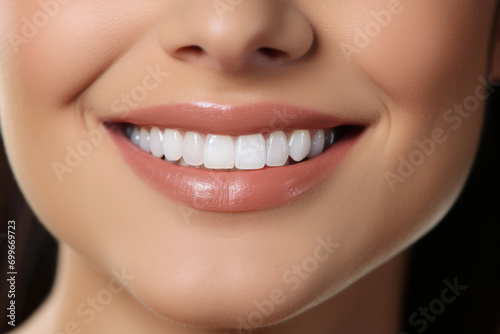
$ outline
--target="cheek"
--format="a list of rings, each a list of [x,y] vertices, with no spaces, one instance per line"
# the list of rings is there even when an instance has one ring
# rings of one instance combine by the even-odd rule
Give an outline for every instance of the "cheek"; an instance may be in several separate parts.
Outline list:
[[[418,1],[395,1],[343,1],[338,8],[335,19],[322,21],[322,33],[331,36],[329,45],[323,45],[329,56],[343,62],[338,67],[358,79],[359,89],[355,92],[374,90],[385,105],[379,123],[366,137],[365,151],[352,173],[361,176],[348,185],[344,194],[350,194],[349,189],[366,189],[368,193],[362,202],[368,206],[364,212],[371,212],[362,229],[371,236],[362,243],[365,251],[372,246],[374,252],[387,247],[391,240],[399,240],[408,245],[435,225],[449,209],[461,191],[471,167],[479,142],[488,75],[486,74],[489,39],[495,5],[494,1],[482,2],[480,6],[474,1],[457,2],[424,0]]]
[[[110,182],[111,176],[120,174],[103,166],[102,161],[109,158],[103,152],[111,148],[104,138],[99,145],[90,144],[86,135],[90,131],[100,131],[95,123],[84,118],[77,105],[78,94],[87,85],[91,85],[96,76],[141,33],[146,21],[142,19],[154,10],[153,6],[145,6],[139,1],[128,1],[126,5],[119,1],[109,1],[104,4],[97,1],[76,2],[72,1],[58,7],[45,8],[36,1],[1,1],[0,6],[0,31],[5,38],[0,38],[0,109],[2,132],[7,152],[17,180],[31,207],[56,236],[73,244],[79,249],[93,249],[96,259],[99,255],[98,247],[89,247],[89,240],[95,240],[97,235],[106,234],[105,226],[90,223],[99,215],[105,219],[109,210],[101,201],[94,202],[99,187],[109,185],[108,198],[112,198],[116,183]],[[66,165],[71,151],[87,152],[91,152],[80,161],[75,156],[70,172],[63,174],[63,183],[59,180],[55,164]],[[125,19],[133,16],[138,18],[131,23]],[[107,224],[108,229],[117,228],[112,224]],[[115,15],[118,7],[123,15]],[[117,205],[111,209],[119,210],[123,208]]]
[[[478,6],[469,1],[461,3],[426,1],[394,1],[375,1],[371,7],[365,4],[349,22],[348,28],[340,31],[339,46],[347,62],[362,68],[364,73],[394,100],[402,103],[422,101],[436,102],[442,100],[444,90],[452,85],[457,79],[473,70],[477,76],[484,73],[484,57],[488,44],[491,22],[484,18],[489,18],[494,9],[494,4]],[[347,11],[354,12],[354,8],[348,7]]]
[[[357,50],[351,57],[352,63],[363,69],[363,73],[378,86],[380,94],[386,105],[378,132],[378,147],[385,147],[381,157],[384,188],[382,198],[392,198],[400,208],[394,210],[400,221],[409,220],[404,217],[415,217],[414,221],[426,222],[428,227],[436,223],[448,210],[462,189],[476,153],[482,123],[487,79],[486,71],[491,21],[485,20],[494,9],[494,5],[474,6],[472,1],[461,4],[427,1],[412,2],[402,1],[398,9],[388,16],[380,16],[389,12],[389,7],[372,9],[357,25]]]
[[[111,1],[104,3],[92,0],[83,2],[71,1],[60,5],[58,1],[49,2],[54,6],[45,7],[34,1],[25,1],[4,5],[8,16],[0,25],[6,38],[2,46],[8,66],[15,75],[14,84],[18,84],[23,91],[38,102],[62,105],[71,102],[121,55],[127,51],[147,29],[161,12],[156,1],[146,6],[140,1]],[[121,15],[115,15],[118,10]],[[128,20],[132,16],[135,20]]]

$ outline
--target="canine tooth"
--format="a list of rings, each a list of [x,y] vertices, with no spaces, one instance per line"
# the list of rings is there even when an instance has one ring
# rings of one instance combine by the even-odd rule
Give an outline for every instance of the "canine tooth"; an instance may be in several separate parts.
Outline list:
[[[167,161],[178,161],[182,157],[183,151],[183,147],[184,137],[178,130],[165,129],[163,135],[163,152]]]
[[[182,155],[186,163],[192,166],[201,166],[204,162],[204,140],[202,136],[198,133],[194,132],[187,132],[185,135],[183,145],[183,150]]]
[[[163,133],[158,127],[154,127],[151,129],[150,136],[150,150],[152,154],[156,157],[160,158],[164,155],[163,150]]]
[[[236,168],[241,169],[247,170],[252,169],[259,169],[264,167],[266,162],[266,143],[264,138],[262,134],[255,135],[239,136],[236,142],[235,155],[235,164]]]
[[[285,133],[281,131],[272,132],[266,142],[267,152],[266,164],[269,166],[283,166],[286,162],[289,156],[289,147]]]
[[[139,146],[140,142],[140,132],[138,127],[136,126],[134,126],[131,135],[131,141],[138,146]]]
[[[230,169],[234,167],[235,161],[235,155],[234,144],[233,140],[231,136],[223,135],[214,135],[210,134],[205,138],[204,153],[204,164],[207,169]]]
[[[147,129],[143,127],[141,127],[140,132],[140,148],[147,152],[150,152],[150,135]]]
[[[311,141],[311,146],[310,151],[308,155],[308,158],[313,158],[319,155],[323,152],[325,144],[325,137],[324,130],[320,129],[322,130],[316,130],[313,135]]]
[[[308,154],[310,150],[311,146],[311,141],[310,132],[307,130],[294,130],[289,140],[290,156],[294,161],[298,162],[304,159]]]

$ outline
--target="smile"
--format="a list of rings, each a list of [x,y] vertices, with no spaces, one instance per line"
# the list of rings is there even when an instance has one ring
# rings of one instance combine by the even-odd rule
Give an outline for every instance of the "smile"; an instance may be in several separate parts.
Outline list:
[[[126,135],[132,142],[143,150],[176,165],[187,166],[204,169],[226,171],[251,170],[261,169],[265,167],[279,167],[314,158],[333,145],[337,137],[334,129],[280,131],[264,134],[257,134],[237,136],[206,134],[191,131],[183,132],[173,129],[160,129],[156,127],[149,128],[126,124],[125,129]]]
[[[209,104],[190,104],[184,105],[162,106],[132,111],[102,120],[126,162],[142,180],[169,198],[193,208],[212,211],[247,211],[268,209],[282,205],[302,195],[317,185],[336,168],[353,146],[365,128],[361,123],[333,117],[326,114],[295,107],[266,104],[234,107]]]

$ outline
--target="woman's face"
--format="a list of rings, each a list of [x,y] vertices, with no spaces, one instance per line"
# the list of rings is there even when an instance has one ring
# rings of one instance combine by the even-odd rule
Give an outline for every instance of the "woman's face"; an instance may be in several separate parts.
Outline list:
[[[1,1],[0,86],[1,129],[14,173],[29,203],[50,231],[107,275],[124,266],[133,278],[128,291],[149,309],[165,317],[188,324],[225,327],[238,326],[242,317],[250,324],[266,325],[284,320],[327,299],[395,255],[433,227],[448,210],[460,192],[472,164],[479,139],[487,90],[489,44],[496,1],[373,0],[307,1],[222,0],[39,1]],[[299,161],[309,150],[309,136],[321,147],[332,127],[338,140],[320,155],[295,164],[258,169],[264,164],[279,164],[284,151]],[[143,145],[157,143],[154,152],[182,156],[188,167],[164,161],[134,144],[125,136],[131,133]],[[272,312],[264,312],[256,305],[265,300],[272,302]],[[223,170],[196,169],[197,160]],[[171,141],[161,144],[159,132]],[[234,162],[239,171],[228,171]]]

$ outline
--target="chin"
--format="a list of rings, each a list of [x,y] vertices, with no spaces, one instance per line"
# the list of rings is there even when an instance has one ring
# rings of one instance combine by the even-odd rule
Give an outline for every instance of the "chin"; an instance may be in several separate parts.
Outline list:
[[[341,246],[330,238],[316,238],[300,244],[291,241],[287,244],[274,243],[275,251],[269,252],[272,245],[249,237],[220,240],[212,240],[200,237],[194,233],[188,238],[183,238],[182,233],[178,233],[176,239],[163,244],[151,242],[147,247],[142,245],[141,249],[122,246],[119,252],[126,262],[114,258],[113,263],[126,263],[127,270],[133,278],[127,285],[129,293],[150,311],[162,318],[187,326],[210,328],[236,328],[245,333],[253,329],[275,325],[290,319],[328,298],[334,290],[340,290],[340,286],[347,286],[352,277],[334,273],[340,269],[333,262]],[[339,266],[345,265],[339,257]]]

